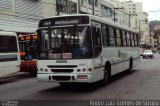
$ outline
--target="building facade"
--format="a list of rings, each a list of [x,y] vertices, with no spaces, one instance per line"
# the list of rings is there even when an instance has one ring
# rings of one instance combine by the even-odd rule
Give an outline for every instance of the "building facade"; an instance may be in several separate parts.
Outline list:
[[[137,14],[141,12],[142,12],[142,4],[140,3],[135,3],[131,1],[125,2],[119,2],[119,0],[0,0],[0,22],[1,22],[0,26],[0,30],[11,31],[17,32],[32,33],[36,32],[39,20],[46,17],[49,17],[57,15],[72,14],[80,14],[78,13],[87,14],[92,14],[103,17],[120,24],[123,25],[128,26],[135,29],[139,29],[139,20],[145,20],[143,19],[139,18],[142,17],[141,14],[136,16],[132,16],[132,14]],[[148,19],[146,14],[145,19]],[[142,21],[141,24],[143,23]]]
[[[150,42],[150,36],[149,29],[149,25],[147,21],[148,21],[148,15],[145,11],[144,13],[143,10],[142,2],[135,2],[131,0],[125,1],[121,0],[121,2],[116,2],[115,6],[118,7],[123,7],[125,12],[129,15],[129,26],[134,29],[139,31],[140,33],[140,42],[142,43],[149,44]]]
[[[52,16],[50,15],[55,15],[54,8],[55,10],[55,4],[53,0],[0,0],[0,30],[9,31],[11,31],[19,33],[35,33],[38,25],[39,20],[45,17]],[[51,11],[52,10],[54,11]]]

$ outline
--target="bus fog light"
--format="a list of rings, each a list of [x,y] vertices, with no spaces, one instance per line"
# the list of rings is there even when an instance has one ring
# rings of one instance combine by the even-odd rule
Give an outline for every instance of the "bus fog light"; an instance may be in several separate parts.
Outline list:
[[[85,72],[86,70],[86,68],[82,68],[84,69],[81,71]]]
[[[81,70],[82,69],[77,69],[77,72],[80,72]]]
[[[40,67],[40,71],[43,71],[42,67],[41,69]]]
[[[77,75],[77,79],[88,79],[88,76],[86,75]]]
[[[91,68],[89,68],[88,71],[91,72],[94,70]]]

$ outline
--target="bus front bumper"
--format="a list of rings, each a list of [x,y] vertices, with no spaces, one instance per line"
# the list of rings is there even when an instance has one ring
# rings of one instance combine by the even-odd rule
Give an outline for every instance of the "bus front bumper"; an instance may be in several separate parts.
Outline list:
[[[92,74],[86,74],[88,73],[84,74],[56,74],[58,75],[54,74],[48,74],[44,73],[46,74],[40,73],[38,73],[37,76],[38,81],[43,82],[71,82],[75,83],[75,82],[79,83],[83,82],[81,83],[92,83],[93,81]]]

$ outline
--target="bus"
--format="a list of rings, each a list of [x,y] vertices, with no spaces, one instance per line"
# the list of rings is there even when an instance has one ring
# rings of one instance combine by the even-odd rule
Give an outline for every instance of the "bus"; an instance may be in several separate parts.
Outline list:
[[[3,77],[9,74],[15,73],[19,71],[20,61],[19,49],[18,44],[17,34],[13,32],[10,32],[0,31],[0,77]]]
[[[98,16],[95,16],[87,14],[78,14],[76,15],[56,16],[48,18],[42,19],[40,20],[39,25],[37,32],[40,37],[39,44],[39,53],[37,63],[38,70],[37,77],[38,81],[58,82],[62,85],[69,83],[93,83],[99,81],[103,83],[103,84],[107,84],[111,76],[126,70],[130,73],[132,73],[132,68],[136,66],[140,62],[139,43],[139,38],[138,31],[129,28],[118,24]]]
[[[37,72],[37,51],[38,35],[36,34],[29,34],[27,35],[20,35],[19,38],[19,42],[20,56],[21,60],[20,69],[21,72],[30,72],[32,74],[36,74]]]

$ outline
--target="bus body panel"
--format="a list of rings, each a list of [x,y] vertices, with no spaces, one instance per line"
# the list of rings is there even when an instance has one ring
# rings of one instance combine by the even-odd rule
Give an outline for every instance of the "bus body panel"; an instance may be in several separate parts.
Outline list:
[[[20,35],[19,38],[20,54],[21,59],[20,70],[22,72],[29,72],[35,74],[37,73],[37,51],[38,53],[37,49],[38,35],[34,34],[30,34],[28,35]]]
[[[129,65],[132,58],[133,62],[133,67],[135,67],[140,62],[140,58],[138,44],[138,39],[134,42],[135,47],[130,46],[130,47],[125,46],[119,47],[121,46],[113,47],[104,47],[102,43],[101,45],[102,47],[102,51],[96,56],[89,59],[66,59],[65,61],[68,61],[65,63],[58,63],[55,61],[64,61],[64,60],[65,59],[53,60],[49,59],[44,60],[38,59],[37,64],[38,70],[37,77],[38,81],[60,82],[74,82],[91,83],[99,81],[103,79],[104,77],[104,71],[106,67],[106,63],[110,63],[111,70],[111,76],[128,69],[130,68]],[[130,36],[131,36],[129,32],[136,33],[133,35],[137,34],[137,31],[131,29],[120,25],[99,17],[90,15],[75,15],[76,17],[79,16],[79,17],[84,16],[88,16],[89,18],[90,29],[94,26],[96,31],[99,28],[101,36],[101,42],[103,41],[102,38],[102,33],[101,28],[102,24],[104,24],[120,29],[127,31],[128,31],[129,35]],[[49,18],[45,19],[48,21],[41,20],[45,22],[44,23],[40,23],[39,30],[48,29],[56,27],[58,28],[61,27],[71,27],[66,25],[59,26],[61,25],[55,26],[46,26],[52,24],[49,20],[53,19],[53,21],[55,17],[51,17],[53,18]],[[69,68],[64,66],[72,66],[70,65],[75,65],[78,67],[74,68],[70,68],[74,70],[71,72],[64,72],[61,70],[65,70]],[[69,22],[79,22],[77,21],[73,21],[69,20],[68,22],[64,20],[62,22],[58,20],[57,23],[55,21],[55,24],[59,24],[64,23],[65,24]],[[81,71],[83,68],[87,68],[87,71],[83,72],[77,72],[76,69],[77,71],[80,67]],[[54,72],[50,71],[52,69],[62,69],[60,70],[55,70],[58,72]],[[85,64],[86,67],[82,67],[77,64]],[[56,16],[56,18],[61,17],[59,18],[63,17],[64,18],[66,16]],[[53,66],[51,69],[47,67],[48,65]],[[45,34],[48,36],[49,35],[48,33],[53,31],[49,31]],[[93,35],[94,33],[92,32],[92,39],[93,41]],[[80,76],[80,81],[78,78],[79,74]],[[68,32],[63,31],[66,32],[61,35],[63,35]],[[48,44],[47,46],[47,50],[49,48]],[[93,42],[92,41],[92,46],[93,46]],[[72,16],[70,17],[74,17],[74,15]],[[46,46],[45,42],[44,45]],[[95,46],[95,48],[93,47],[96,51]],[[81,25],[76,25],[79,26]],[[134,39],[136,38],[131,38]]]
[[[7,39],[9,45],[10,45],[11,42],[16,48],[16,50],[14,51],[12,50],[11,52],[10,49],[6,49],[4,50],[2,49],[6,46],[1,46],[0,51],[0,77],[6,76],[6,75],[14,73],[19,71],[20,65],[20,57],[19,50],[18,41],[16,33],[10,32],[6,32],[0,31],[0,37]],[[14,42],[13,39],[12,40],[13,41],[8,41],[9,39],[11,39],[11,37],[15,37]],[[5,43],[2,41],[0,41],[4,43],[0,44],[2,45]]]
[[[94,82],[98,80],[93,80],[93,77],[91,76],[95,76],[97,77],[95,73],[95,75],[91,75],[93,74],[92,72],[88,72],[88,71],[90,68],[94,71],[95,71],[93,67],[93,61],[91,60],[67,60],[67,63],[68,64],[64,63],[56,63],[56,61],[66,61],[66,60],[53,60],[49,61],[45,60],[39,60],[37,61],[38,67],[38,73],[37,75],[38,81],[45,81],[62,82],[91,82],[89,83]],[[70,80],[53,80],[53,78],[49,79],[49,76],[54,77],[52,76],[57,76],[61,77],[65,76],[69,76],[71,77]],[[76,78],[80,75],[85,75],[89,78],[87,79],[80,79]],[[82,70],[86,69],[85,70],[85,71]],[[81,71],[78,71],[79,70]]]
[[[19,71],[19,66],[20,62],[14,61],[12,62],[4,62],[2,63],[7,64],[9,65],[5,65],[1,64],[0,67],[0,77],[3,76],[10,74],[15,73]]]
[[[20,67],[20,71],[23,72],[28,72],[37,73],[37,61],[35,60],[31,60],[33,61],[21,61]]]
[[[139,50],[138,46],[137,48],[127,47],[119,47],[121,48],[115,47],[106,47],[108,48],[104,48],[103,51],[103,57],[105,62],[107,62],[107,61],[111,63],[111,75],[113,75],[123,71],[129,69],[129,66],[130,58],[133,58],[133,60],[138,59],[140,59]],[[140,61],[138,62],[136,61],[132,61],[134,62],[133,67],[135,67]]]

